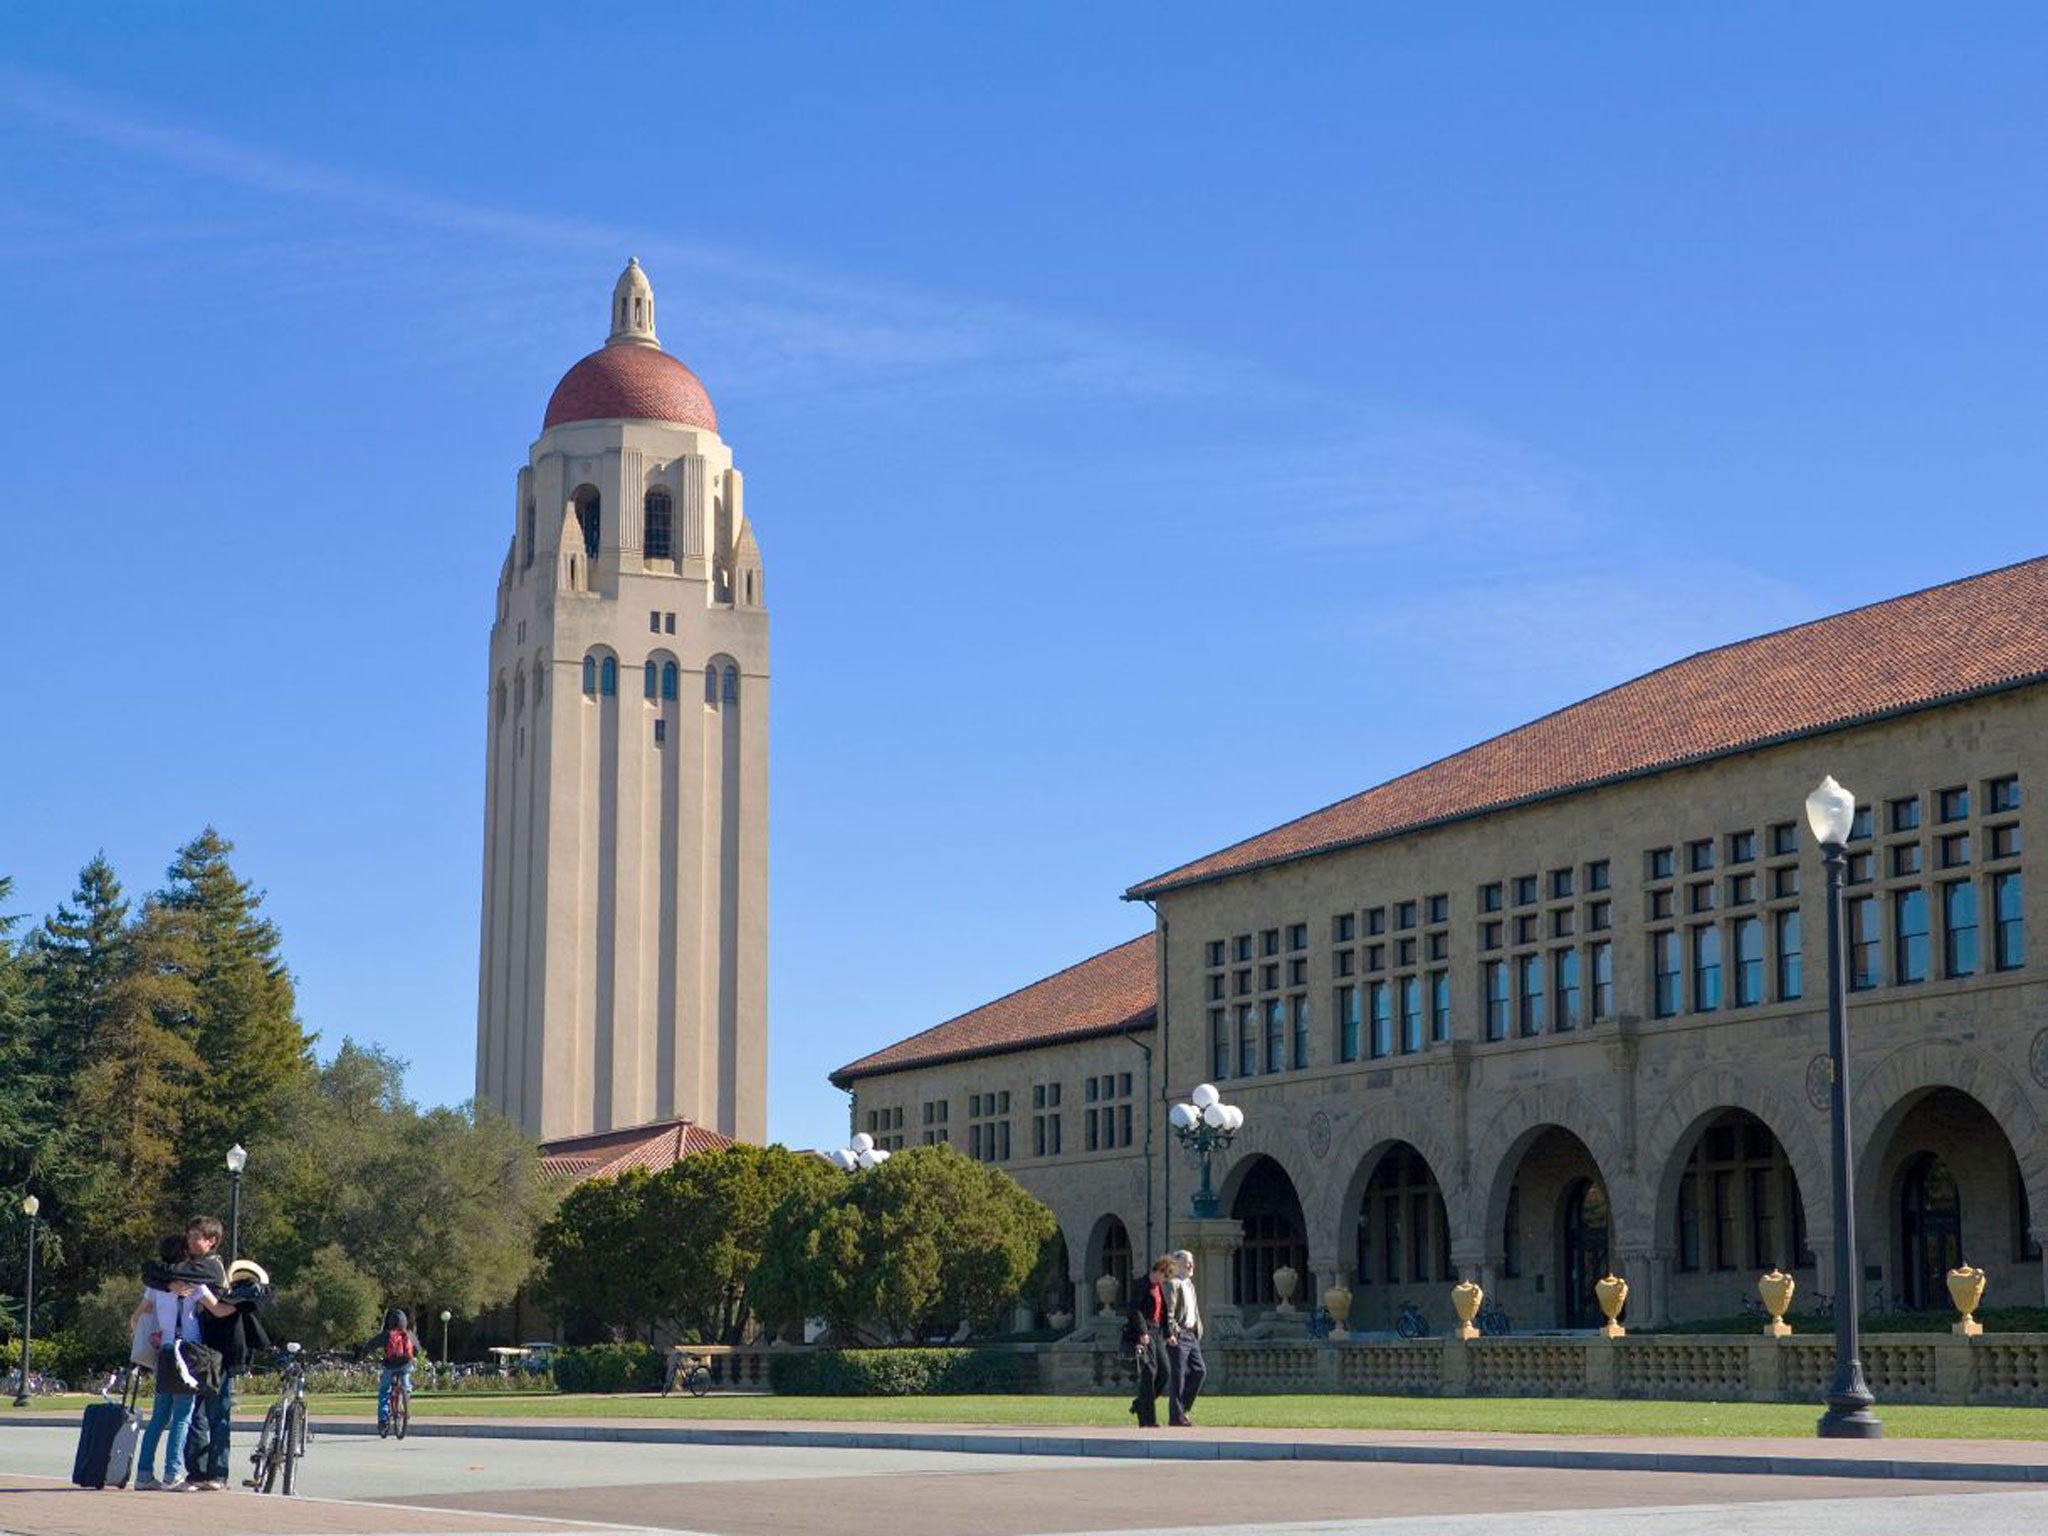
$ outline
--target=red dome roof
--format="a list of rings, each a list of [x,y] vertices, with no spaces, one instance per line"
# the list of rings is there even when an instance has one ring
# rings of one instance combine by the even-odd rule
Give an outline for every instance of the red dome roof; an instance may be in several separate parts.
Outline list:
[[[656,420],[718,431],[716,412],[701,381],[686,365],[654,346],[613,343],[583,358],[564,375],[547,404],[543,431],[565,423],[606,419]]]

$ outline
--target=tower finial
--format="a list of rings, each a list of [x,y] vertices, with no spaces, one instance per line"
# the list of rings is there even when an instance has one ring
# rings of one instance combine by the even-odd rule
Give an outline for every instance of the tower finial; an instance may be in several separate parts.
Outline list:
[[[612,326],[607,344],[627,344],[659,347],[654,320],[654,301],[651,286],[636,257],[632,257],[615,285],[612,310]]]

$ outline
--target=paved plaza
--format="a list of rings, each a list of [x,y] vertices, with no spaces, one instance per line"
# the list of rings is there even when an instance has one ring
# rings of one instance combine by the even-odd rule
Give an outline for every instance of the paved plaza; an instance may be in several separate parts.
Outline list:
[[[1182,1438],[1101,1431],[963,1430],[937,1426],[656,1426],[623,1423],[426,1425],[405,1443],[380,1441],[353,1425],[315,1436],[300,1497],[76,1491],[66,1479],[75,1436],[69,1425],[0,1421],[0,1531],[15,1536],[98,1536],[199,1524],[213,1536],[566,1536],[603,1531],[765,1536],[810,1532],[888,1531],[895,1536],[1036,1536],[1200,1530],[1213,1536],[1287,1532],[1323,1536],[1582,1531],[1591,1511],[1605,1532],[1670,1535],[1797,1524],[1804,1532],[1917,1535],[1934,1524],[1968,1529],[1976,1536],[2041,1531],[2048,1514],[2040,1447],[2025,1443],[1899,1441],[1844,1448],[1785,1441],[1630,1441],[1504,1436],[1423,1437],[1333,1432],[1198,1431]]]

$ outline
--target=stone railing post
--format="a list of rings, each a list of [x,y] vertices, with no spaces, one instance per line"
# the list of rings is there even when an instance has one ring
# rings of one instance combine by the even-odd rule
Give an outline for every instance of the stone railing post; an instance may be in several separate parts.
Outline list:
[[[1618,1350],[1628,1346],[1620,1340],[1597,1333],[1584,1341],[1584,1372],[1585,1396],[1612,1399],[1618,1395]]]
[[[1974,1383],[1976,1357],[1974,1347],[1977,1336],[1962,1336],[1951,1335],[1935,1338],[1935,1373],[1936,1401],[1945,1404],[1962,1404],[1969,1401]]]

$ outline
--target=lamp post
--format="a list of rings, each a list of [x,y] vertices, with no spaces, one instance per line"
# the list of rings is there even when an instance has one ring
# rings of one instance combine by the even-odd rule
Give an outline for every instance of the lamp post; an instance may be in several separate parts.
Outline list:
[[[1174,1105],[1167,1117],[1180,1144],[1200,1162],[1202,1182],[1192,1201],[1191,1214],[1197,1218],[1213,1218],[1221,1213],[1212,1185],[1211,1168],[1214,1154],[1229,1148],[1245,1117],[1239,1107],[1225,1104],[1215,1086],[1203,1082],[1193,1090],[1188,1101]]]
[[[854,1134],[847,1148],[836,1150],[829,1154],[829,1159],[836,1167],[848,1172],[873,1168],[887,1161],[891,1155],[889,1151],[875,1146],[873,1138],[868,1132]]]
[[[1847,864],[1845,846],[1854,824],[1855,797],[1828,775],[1806,799],[1807,822],[1820,846],[1825,870],[1828,944],[1827,996],[1831,1102],[1831,1147],[1835,1277],[1836,1367],[1817,1432],[1821,1438],[1879,1438],[1883,1432],[1859,1357],[1857,1254],[1854,1220],[1844,967],[1843,903]]]
[[[443,1325],[443,1354],[442,1363],[445,1371],[449,1363],[449,1330],[452,1317],[452,1311],[444,1308],[439,1315]]]
[[[230,1214],[229,1219],[228,1252],[229,1262],[239,1256],[239,1201],[242,1176],[247,1162],[248,1152],[237,1142],[226,1154],[225,1161],[231,1180]]]
[[[21,1209],[27,1218],[27,1264],[23,1319],[21,1364],[17,1380],[17,1393],[13,1401],[15,1407],[29,1407],[28,1377],[31,1357],[35,1277],[36,1223],[40,1205],[39,1198],[30,1193],[21,1201]]]

